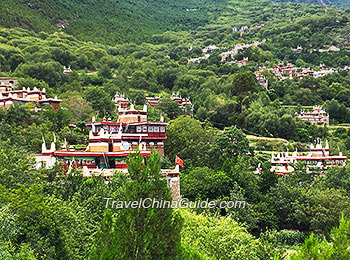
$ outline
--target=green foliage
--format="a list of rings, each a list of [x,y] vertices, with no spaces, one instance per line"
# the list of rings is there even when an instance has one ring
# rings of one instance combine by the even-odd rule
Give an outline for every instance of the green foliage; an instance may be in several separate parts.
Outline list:
[[[300,229],[308,231],[313,231],[321,234],[326,235],[330,232],[332,227],[338,224],[338,219],[341,213],[349,214],[350,209],[350,205],[348,200],[346,196],[341,191],[332,189],[319,190],[317,189],[306,190],[302,190],[302,197],[298,200],[293,203],[294,212],[294,216]]]
[[[282,259],[276,249],[272,247],[265,251],[267,244],[263,245],[260,241],[256,239],[243,228],[238,225],[234,220],[229,217],[212,217],[201,215],[197,215],[184,210],[181,212],[185,220],[182,232],[182,243],[191,245],[196,251],[201,253],[205,258],[198,258],[202,259]]]
[[[138,41],[144,40],[148,38],[153,34],[165,31],[170,29],[177,30],[195,28],[200,25],[207,23],[217,16],[217,11],[224,9],[225,1],[213,2],[205,0],[201,1],[181,1],[174,3],[167,1],[153,1],[149,2],[141,0],[133,2],[117,2],[109,0],[101,4],[93,1],[84,2],[76,1],[66,1],[56,2],[52,0],[40,1],[34,1],[29,4],[19,0],[13,1],[4,0],[0,12],[3,14],[0,19],[0,25],[6,27],[13,27],[20,26],[24,28],[30,28],[36,31],[43,31],[50,33],[62,28],[67,32],[72,34],[80,39],[104,42],[115,42]],[[197,11],[191,12],[185,12],[186,8],[197,9]],[[40,33],[43,38],[47,37],[47,33]],[[79,12],[79,16],[75,15]]]
[[[32,166],[34,161],[33,158],[29,158],[25,157],[26,153],[23,149],[16,147],[11,146],[5,142],[0,142],[0,184],[7,188],[17,188],[23,185],[28,185],[36,181],[39,177],[37,173],[32,170]]]
[[[38,80],[43,80],[49,84],[51,86],[56,86],[57,84],[61,79],[61,71],[62,69],[59,63],[55,62],[49,62],[45,63],[25,64],[20,65],[18,69],[17,70],[18,75],[24,76],[28,76],[34,78]]]
[[[236,160],[238,156],[247,154],[249,150],[249,143],[242,131],[235,127],[228,127],[222,132],[217,132],[214,137],[213,144],[210,148],[208,152],[213,167],[221,167],[226,159],[232,160]]]
[[[220,198],[229,195],[231,181],[229,177],[223,172],[217,172],[214,170],[207,167],[196,167],[191,172],[183,174],[181,177],[181,190],[184,197],[192,200],[199,199],[209,199],[211,200]]]
[[[209,157],[207,151],[212,140],[211,130],[209,130],[199,121],[189,117],[180,116],[180,117],[174,120],[167,128],[167,139],[165,143],[166,150],[165,151],[167,157],[171,160],[175,160],[175,157],[178,156],[184,160],[184,166],[190,168],[198,166],[201,167],[209,164]]]
[[[347,1],[341,0],[328,0],[327,3],[327,5],[333,5],[339,7],[349,7],[349,3]],[[291,0],[288,2],[299,2],[310,3],[317,4],[321,4],[325,5],[323,4],[325,3],[320,0]],[[274,0],[277,2],[283,2],[286,0]]]
[[[110,97],[102,88],[94,87],[92,87],[87,90],[85,94],[86,100],[90,102],[93,109],[98,111],[100,112],[100,116],[111,115],[112,115],[115,108],[115,106]]]
[[[295,3],[275,3],[263,0],[229,1],[151,1],[117,2],[108,0],[103,3],[91,1],[32,1],[28,5],[21,0],[4,1],[1,6],[0,24],[13,29],[0,28],[0,75],[22,77],[16,88],[46,88],[48,97],[57,96],[65,101],[57,112],[47,106],[35,113],[34,106],[16,104],[7,110],[0,110],[0,182],[2,194],[0,201],[0,224],[9,228],[0,235],[0,258],[15,258],[86,259],[89,255],[93,259],[133,258],[140,253],[146,259],[174,258],[183,259],[282,259],[277,247],[297,244],[311,231],[318,235],[309,238],[299,258],[330,259],[347,259],[347,225],[341,224],[343,230],[331,232],[331,227],[336,226],[340,215],[349,213],[349,168],[331,168],[324,172],[308,172],[300,164],[293,175],[281,179],[270,171],[269,152],[291,150],[308,151],[308,143],[318,138],[329,139],[332,154],[338,153],[338,148],[348,155],[350,148],[350,131],[342,126],[321,127],[299,120],[295,114],[314,105],[322,105],[330,115],[332,124],[349,123],[349,73],[342,70],[323,77],[279,80],[269,71],[262,72],[269,82],[267,91],[258,85],[253,73],[261,66],[271,68],[280,62],[318,70],[321,63],[334,68],[349,66],[349,10]],[[82,148],[87,142],[88,129],[83,124],[93,116],[115,118],[115,106],[112,99],[117,91],[137,105],[145,104],[146,96],[167,96],[178,91],[182,97],[190,98],[194,107],[183,112],[174,101],[164,98],[155,110],[148,107],[150,121],[158,121],[161,113],[171,120],[165,143],[166,157],[160,161],[164,168],[172,167],[176,154],[183,159],[185,166],[181,174],[182,195],[192,199],[237,199],[247,201],[247,207],[239,210],[200,210],[205,214],[197,216],[185,211],[185,228],[179,238],[180,221],[177,211],[127,210],[105,211],[104,196],[119,199],[137,199],[142,195],[169,198],[169,192],[159,175],[159,162],[153,158],[143,167],[139,158],[131,166],[131,180],[119,173],[106,184],[103,178],[84,179],[78,172],[62,175],[58,164],[53,170],[36,170],[26,151],[37,153],[41,151],[42,135],[49,144],[56,132],[58,147],[65,137],[71,145]],[[258,47],[251,47],[237,53],[235,59],[250,58],[247,67],[222,63],[219,54],[235,46],[267,39]],[[211,44],[223,48],[209,53],[210,57],[198,64],[188,63],[188,59],[204,55],[202,50]],[[261,138],[250,146],[245,133]],[[332,45],[339,47],[339,52],[318,52]],[[298,231],[273,233],[267,229],[292,229]],[[316,238],[320,234],[330,239],[332,246]],[[262,164],[263,172],[258,175],[252,174],[258,164]],[[245,25],[250,29],[242,33],[232,31]],[[71,66],[73,73],[63,74],[63,66]],[[252,157],[253,150],[264,150],[265,154]],[[56,24],[66,24],[66,28],[59,33]],[[261,238],[254,239],[241,225],[245,225],[248,231]],[[292,50],[300,45],[304,51],[297,53]],[[28,29],[11,28],[19,25]]]
[[[172,120],[180,116],[183,112],[176,101],[174,101],[169,98],[162,98],[158,104],[156,108],[160,110],[161,112],[165,114]]]
[[[179,213],[170,208],[155,208],[151,207],[147,208],[142,207],[138,208],[124,207],[119,209],[114,220],[111,219],[111,214],[107,212],[101,226],[94,249],[90,257],[92,259],[173,259],[178,254],[178,250],[182,220]],[[136,153],[128,158],[128,171],[130,175],[131,181],[126,183],[124,188],[127,192],[122,200],[128,202],[138,201],[142,198],[147,198],[159,200],[171,201],[170,191],[165,180],[161,178],[159,154],[154,154],[149,157],[145,166],[143,163],[143,157]]]
[[[289,231],[281,231],[277,234],[276,238],[279,244],[282,245],[288,245],[290,246],[303,244],[306,238],[306,234],[305,233]]]
[[[90,122],[91,118],[94,113],[91,103],[82,98],[79,93],[75,92],[66,92],[64,96],[62,96],[63,100],[62,105],[61,103],[62,108],[65,108],[72,113],[72,118],[71,122],[76,124],[81,121],[86,122]]]
[[[315,238],[313,232],[305,241],[304,245],[298,249],[296,254],[291,255],[291,260],[306,259],[313,259],[318,260],[325,259],[323,260],[340,259],[350,259],[349,246],[350,241],[349,234],[350,221],[342,216],[339,222],[339,227],[333,228],[331,234],[331,239],[329,244],[326,239],[320,240]]]

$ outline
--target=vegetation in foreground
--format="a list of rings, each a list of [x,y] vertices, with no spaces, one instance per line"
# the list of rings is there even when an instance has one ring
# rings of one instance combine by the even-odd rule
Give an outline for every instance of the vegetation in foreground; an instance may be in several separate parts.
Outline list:
[[[59,111],[54,111],[48,106],[36,113],[33,107],[16,105],[7,110],[0,110],[0,224],[4,231],[0,235],[0,259],[110,259],[111,251],[121,259],[129,259],[143,252],[144,259],[164,258],[195,259],[282,259],[286,256],[285,249],[300,247],[291,259],[347,259],[350,180],[350,167],[331,168],[325,172],[308,172],[300,165],[293,175],[281,178],[270,172],[269,160],[271,151],[307,151],[309,143],[318,138],[330,140],[331,154],[343,153],[349,156],[350,144],[350,130],[343,125],[349,123],[350,113],[349,89],[350,75],[343,67],[350,65],[348,36],[350,19],[348,10],[301,4],[251,0],[222,2],[214,16],[201,19],[202,11],[190,17],[190,27],[154,26],[151,21],[145,23],[150,29],[143,35],[135,33],[135,40],[120,32],[121,41],[107,37],[104,31],[100,37],[82,35],[78,29],[73,32],[74,24],[64,32],[58,32],[51,26],[61,18],[55,17],[48,23],[33,10],[29,10],[30,24],[35,21],[43,27],[29,26],[37,31],[18,28],[0,28],[0,75],[21,77],[17,88],[32,87],[46,88],[49,97],[57,95],[64,100]],[[154,109],[149,108],[149,120],[159,120],[161,114],[170,124],[167,129],[166,156],[159,161],[163,167],[170,167],[176,155],[182,157],[185,166],[181,174],[182,195],[192,200],[246,200],[247,208],[239,210],[188,210],[144,211],[137,213],[127,210],[105,212],[105,197],[133,199],[140,195],[169,197],[165,183],[158,179],[159,160],[154,156],[147,168],[141,168],[137,158],[131,159],[135,176],[152,176],[152,182],[142,182],[119,173],[106,185],[102,178],[85,179],[77,172],[65,175],[57,168],[50,170],[34,170],[34,162],[29,155],[40,152],[42,135],[49,143],[56,132],[59,144],[66,138],[69,144],[81,149],[87,142],[88,129],[84,126],[94,114],[99,121],[105,116],[117,120],[112,99],[116,92],[123,93],[137,106],[144,105],[146,96],[163,96],[164,100]],[[280,62],[289,63],[318,70],[321,62],[340,71],[318,78],[289,79],[281,81],[269,72],[264,75],[269,81],[267,90],[258,84],[253,73],[261,66],[272,67]],[[234,59],[250,58],[246,67],[220,62],[220,49],[211,53],[210,58],[198,64],[189,64],[188,59],[202,56],[204,47],[214,45],[228,50],[239,44],[265,40],[265,44],[238,52]],[[318,104],[324,107],[331,116],[331,127],[321,127],[302,121],[294,115],[304,107]],[[178,92],[184,97],[190,97],[194,106],[193,117],[169,99],[172,92]],[[233,32],[232,28],[246,26],[255,28],[263,23],[265,27],[242,33]],[[318,50],[336,45],[340,50],[336,52],[322,52]],[[260,163],[264,169],[261,175],[251,174]],[[73,72],[64,76],[62,72],[63,66],[71,66]],[[9,22],[6,26],[13,27],[10,17],[2,16],[1,21]],[[123,231],[130,228],[134,231],[128,236],[121,236]],[[293,49],[300,45],[304,50],[297,54]],[[154,239],[161,250],[154,252]],[[100,26],[96,18],[93,33]],[[180,30],[163,32],[165,27]],[[140,217],[152,224],[145,226]],[[125,249],[134,244],[133,250]]]

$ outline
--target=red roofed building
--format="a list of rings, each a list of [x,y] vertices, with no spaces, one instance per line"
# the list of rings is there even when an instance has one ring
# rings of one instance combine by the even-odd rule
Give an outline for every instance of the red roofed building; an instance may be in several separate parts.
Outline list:
[[[124,95],[117,93],[116,93],[114,97],[114,100],[113,100],[117,107],[127,108],[129,105],[129,101],[128,99],[124,97]]]
[[[336,156],[329,156],[329,146],[327,140],[324,148],[320,140],[318,140],[315,145],[311,144],[310,148],[310,152],[306,156],[298,153],[296,151],[291,154],[287,152],[284,154],[279,152],[276,157],[273,153],[271,160],[271,170],[280,175],[285,175],[294,172],[293,164],[295,164],[299,162],[303,162],[308,169],[314,168],[325,169],[330,166],[345,166],[347,158],[346,156],[343,156],[341,152]]]
[[[329,114],[320,107],[318,106],[314,106],[312,112],[302,111],[301,112],[298,116],[299,119],[313,123],[319,125],[329,125]]]
[[[7,108],[8,108],[15,102],[19,102],[20,104],[33,103],[39,104],[41,106],[46,105],[50,105],[54,108],[52,109],[58,110],[59,106],[62,101],[56,97],[54,98],[47,98],[45,88],[42,90],[37,89],[36,87],[32,90],[28,88],[27,89],[23,88],[22,90],[14,90],[13,91],[11,87],[8,87],[5,91],[1,91],[4,89],[0,89],[0,102],[0,107]]]
[[[49,150],[46,145],[43,139],[42,154],[36,155],[37,167],[39,168],[45,165],[47,168],[53,167],[56,162],[62,163],[63,167],[68,170],[72,168],[81,168],[85,177],[90,177],[94,175],[101,175],[105,177],[110,177],[117,171],[128,172],[126,161],[127,157],[132,153],[139,151],[144,160],[154,151],[158,152],[162,157],[164,154],[164,141],[166,138],[166,128],[168,124],[161,119],[160,122],[148,122],[147,117],[147,108],[146,104],[142,110],[136,110],[132,104],[130,109],[119,107],[118,112],[118,118],[117,122],[112,122],[110,118],[97,122],[93,116],[92,123],[85,124],[91,127],[89,134],[89,143],[85,150],[81,151],[74,150],[73,146],[68,147],[66,141],[61,150],[56,150],[55,140],[51,145]],[[168,169],[162,170],[163,177],[167,179],[172,191],[174,200],[180,198],[179,169],[177,166],[175,169]]]

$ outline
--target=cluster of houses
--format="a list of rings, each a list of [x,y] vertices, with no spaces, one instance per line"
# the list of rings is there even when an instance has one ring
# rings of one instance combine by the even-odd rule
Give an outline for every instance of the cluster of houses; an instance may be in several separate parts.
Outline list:
[[[116,94],[115,100],[118,110],[118,121],[114,122],[109,118],[103,118],[101,122],[97,122],[94,117],[91,122],[86,125],[91,128],[89,135],[89,145],[83,150],[76,150],[73,146],[69,146],[65,140],[60,150],[56,148],[56,136],[48,149],[45,139],[43,137],[42,149],[42,153],[35,156],[37,163],[37,168],[45,167],[52,168],[56,163],[60,163],[64,169],[68,172],[76,168],[81,169],[84,176],[89,177],[96,175],[100,175],[109,178],[117,171],[124,172],[128,172],[126,161],[127,157],[132,153],[140,152],[140,155],[144,157],[145,162],[154,150],[164,157],[164,141],[166,138],[166,128],[168,125],[161,116],[160,122],[150,122],[147,118],[147,105],[144,105],[143,110],[138,110],[131,104],[129,109],[129,100],[122,95]],[[56,98],[47,98],[45,89],[41,90],[35,87],[33,89],[25,88],[21,90],[14,90],[18,80],[15,78],[0,78],[0,107],[5,108],[9,108],[15,101],[21,104],[32,103],[42,105],[50,105],[57,111],[62,100]],[[162,174],[167,180],[175,200],[180,199],[180,193],[179,164],[173,169],[162,169]],[[173,93],[171,97],[174,101],[178,102],[179,106],[183,108],[188,105],[192,105],[190,99],[184,99],[178,94]]]
[[[306,155],[297,152],[297,150],[291,154],[287,152],[285,153],[278,153],[275,157],[275,154],[272,154],[271,161],[271,171],[272,171],[279,175],[286,175],[294,172],[296,168],[292,165],[294,165],[301,162],[306,166],[309,171],[313,169],[320,169],[318,170],[326,169],[331,166],[345,166],[347,158],[340,151],[338,156],[331,156],[329,152],[329,145],[327,140],[324,147],[319,139],[314,146],[313,142],[310,146],[310,152]]]
[[[329,145],[327,140],[324,147],[320,140],[316,140],[314,146],[313,142],[310,146],[309,154],[305,155],[296,151],[292,153],[282,153],[272,154],[271,160],[271,170],[277,174],[282,175],[293,173],[296,169],[292,165],[302,162],[307,168],[307,170],[318,169],[326,169],[330,166],[345,166],[347,158],[340,151],[338,155],[334,156],[330,156],[329,151]],[[317,125],[329,125],[329,114],[323,109],[319,106],[314,106],[312,111],[306,111],[302,110],[300,113],[296,113],[297,117],[302,120],[310,122]]]
[[[322,49],[313,49],[313,51],[318,52],[322,52],[320,53],[327,52],[336,52],[340,51],[340,48],[337,47],[333,45],[330,46],[330,47]],[[301,46],[297,46],[297,48],[292,48],[293,51],[299,53],[301,53],[302,52],[304,48]]]
[[[305,111],[303,110],[298,114],[297,115],[299,119],[310,122],[314,124],[321,125],[329,125],[329,114],[319,106],[314,106],[312,111]]]
[[[224,52],[220,54],[221,60],[221,62],[226,62],[226,61],[226,59],[230,57],[234,62],[235,59],[235,55],[238,54],[239,51],[243,51],[251,47],[257,47],[262,44],[266,42],[266,39],[262,40],[264,41],[256,41],[252,43],[248,44],[237,44],[232,50],[225,52]],[[230,63],[231,62],[227,62],[228,63]]]
[[[239,27],[241,28],[235,27],[232,28],[232,32],[243,32],[249,29],[249,27],[245,25],[243,26]]]
[[[238,44],[231,49],[231,50],[224,52],[219,55],[221,58],[221,62],[229,64],[235,63],[239,66],[243,66],[247,64],[248,62],[248,58],[243,58],[243,60],[239,61],[235,61],[235,56],[239,51],[243,51],[251,47],[257,47],[262,44],[266,42],[266,38],[262,41],[256,41],[252,43],[248,44]],[[192,58],[188,60],[188,63],[199,63],[203,60],[205,60],[209,59],[210,55],[209,53],[220,49],[226,49],[226,47],[218,47],[215,45],[211,45],[206,47],[201,51],[205,54],[203,56],[196,58]],[[227,61],[228,58],[232,59],[230,60],[232,61]]]
[[[264,71],[271,71],[277,78],[281,80],[292,79],[296,77],[299,79],[305,78],[303,77],[308,76],[316,78],[322,77],[326,75],[338,72],[338,70],[333,68],[327,68],[325,64],[321,64],[319,70],[313,70],[310,68],[300,68],[290,63],[286,65],[285,66],[283,62],[280,62],[272,68],[262,67],[260,67],[258,71],[254,74],[260,74]],[[346,70],[349,68],[343,68]]]
[[[201,63],[201,61],[206,60],[210,58],[210,54],[206,54],[203,56],[201,56],[197,58],[192,58],[188,60],[188,64],[199,63]]]
[[[225,49],[222,47],[218,47],[215,45],[211,45],[209,46],[208,46],[202,49],[203,54],[204,53],[207,53],[222,49]]]
[[[58,110],[59,106],[62,101],[56,97],[52,98],[46,98],[46,92],[45,88],[41,90],[35,87],[32,89],[28,88],[24,88],[21,90],[16,90],[12,89],[17,85],[17,78],[0,78],[0,108],[8,108],[16,102],[20,104],[25,104],[30,103],[41,106],[47,105],[51,105],[53,109]]]
[[[259,84],[263,86],[267,91],[268,89],[268,81],[265,76],[259,73],[260,72],[255,72],[254,74]]]
[[[182,109],[187,111],[189,107],[192,112],[193,110],[193,106],[191,100],[188,98],[182,98],[180,94],[179,93],[175,93],[173,92],[170,98],[172,100],[178,103],[179,107]],[[117,107],[127,108],[129,105],[129,99],[124,97],[124,95],[117,92],[114,98],[114,103],[115,103]],[[158,96],[159,97],[146,97],[146,102],[153,108],[155,108],[159,103],[162,98]]]
[[[235,27],[232,28],[232,32],[240,32],[240,36],[241,36],[245,33],[249,33],[254,30],[263,28],[266,26],[263,24],[261,24],[254,27],[250,28],[249,27],[245,25],[240,27],[241,28]]]

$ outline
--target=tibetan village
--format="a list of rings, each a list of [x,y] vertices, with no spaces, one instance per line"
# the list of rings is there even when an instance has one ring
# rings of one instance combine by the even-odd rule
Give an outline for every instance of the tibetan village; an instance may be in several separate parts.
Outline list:
[[[106,0],[2,0],[0,7],[0,260],[281,260],[350,260],[350,0],[136,0],[128,1]]]

